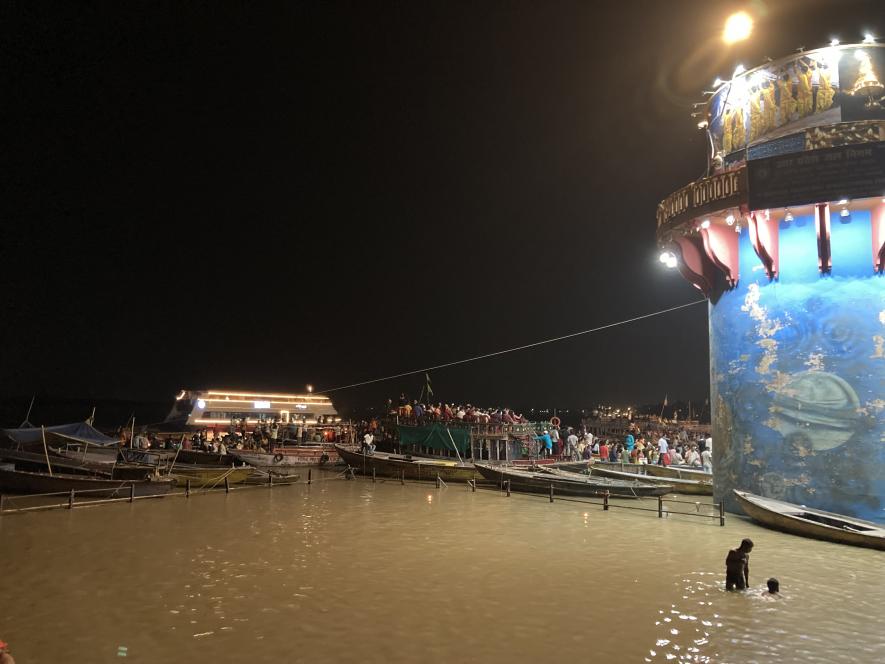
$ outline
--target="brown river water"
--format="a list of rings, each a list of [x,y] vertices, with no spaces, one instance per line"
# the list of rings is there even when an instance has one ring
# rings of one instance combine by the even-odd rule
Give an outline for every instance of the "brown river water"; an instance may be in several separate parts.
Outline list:
[[[0,598],[0,638],[10,642],[17,664],[178,662],[663,662],[885,662],[885,553],[781,535],[729,514],[724,529],[714,520],[614,509],[570,501],[485,490],[470,492],[465,486],[336,479],[327,473],[319,483],[231,492],[0,517],[0,564],[4,573]],[[744,537],[753,538],[750,593],[724,592],[724,555]],[[760,591],[769,575],[779,577],[783,598],[768,600]]]

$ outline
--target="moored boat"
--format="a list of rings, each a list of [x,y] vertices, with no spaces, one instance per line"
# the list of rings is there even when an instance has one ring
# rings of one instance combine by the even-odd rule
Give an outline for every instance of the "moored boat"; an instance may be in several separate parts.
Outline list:
[[[47,472],[51,469],[62,473],[103,477],[108,479],[121,480],[138,480],[145,479],[156,472],[156,467],[148,465],[129,463],[106,464],[101,462],[79,461],[65,457],[25,451],[0,448],[0,458],[14,464],[15,469],[34,472]]]
[[[684,479],[708,480],[712,481],[713,474],[706,472],[700,468],[687,466],[665,466],[657,464],[644,464],[645,474],[659,477]],[[639,464],[621,464],[626,466]]]
[[[837,514],[756,495],[745,491],[733,490],[738,502],[746,514],[762,525],[796,535],[825,540],[839,543],[885,550],[885,526],[847,516]]]
[[[555,495],[594,497],[602,497],[607,491],[610,496],[636,498],[644,496],[662,495],[669,492],[669,488],[665,486],[652,486],[633,481],[631,482],[593,477],[545,467],[539,468],[539,472],[517,469],[509,466],[484,464],[477,463],[475,468],[485,479],[500,485],[508,481],[512,490],[536,493],[548,493],[552,486]]]
[[[658,496],[675,492],[672,485],[668,483],[647,484],[642,482],[638,478],[606,478],[598,476],[594,477],[584,473],[577,473],[553,467],[538,467],[542,473],[555,475],[555,476],[576,481],[602,482],[606,486],[620,486],[625,485],[624,490],[628,489],[631,496],[641,497]]]
[[[656,477],[712,481],[713,475],[704,471],[700,468],[685,466],[664,466],[657,464],[639,464],[618,462],[602,461],[597,460],[592,467],[607,468],[621,472],[638,474],[640,473]]]
[[[68,474],[33,472],[0,467],[0,491],[23,493],[64,493],[72,491],[79,492],[88,492],[88,497],[127,497],[133,489],[136,496],[159,495],[169,493],[175,485],[174,479],[167,477],[154,477],[138,480],[115,480],[102,477]]]
[[[400,478],[433,481],[438,477],[446,482],[464,482],[479,478],[474,464],[440,459],[383,453],[377,451],[373,454],[364,454],[357,450],[335,445],[336,449],[342,460],[357,473]]]
[[[704,479],[690,479],[668,478],[647,475],[640,472],[624,472],[597,464],[590,466],[590,474],[596,476],[627,480],[635,480],[643,483],[655,485],[662,485],[666,484],[672,486],[672,492],[676,493],[696,495],[713,495],[713,489],[712,480]],[[642,464],[636,466],[642,469]]]
[[[205,487],[211,487],[223,485],[226,479],[230,484],[242,483],[255,472],[255,468],[248,466],[235,467],[203,466],[198,466],[190,464],[174,465],[169,475],[177,479],[180,485],[184,485],[189,480],[194,488]]]
[[[276,447],[272,453],[268,453],[252,450],[233,450],[229,453],[244,462],[266,472],[271,472],[278,475],[287,475],[307,466],[314,466],[333,465],[341,460],[339,455],[334,445],[320,444],[301,444],[303,445],[281,446]]]

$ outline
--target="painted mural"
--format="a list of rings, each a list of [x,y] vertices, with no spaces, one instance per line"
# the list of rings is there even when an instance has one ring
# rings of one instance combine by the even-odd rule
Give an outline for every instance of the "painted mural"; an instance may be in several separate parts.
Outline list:
[[[759,142],[781,137],[809,127],[830,125],[842,122],[854,122],[885,119],[885,86],[882,82],[885,71],[885,48],[881,45],[845,45],[798,53],[771,64],[738,74],[718,87],[707,107],[707,118],[715,152],[725,157]]]
[[[711,390],[714,407],[714,457],[717,497],[731,501],[731,489],[736,488],[787,501],[885,523],[885,276],[873,274],[870,253],[870,213],[854,211],[848,223],[835,222],[832,228],[833,269],[831,275],[819,275],[814,219],[798,217],[790,223],[781,222],[779,279],[769,282],[744,230],[740,241],[740,281],[736,289],[724,293],[710,307]]]

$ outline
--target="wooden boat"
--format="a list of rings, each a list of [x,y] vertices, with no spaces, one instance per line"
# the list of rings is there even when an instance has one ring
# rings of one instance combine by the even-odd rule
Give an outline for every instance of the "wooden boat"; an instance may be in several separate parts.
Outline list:
[[[167,477],[155,477],[139,480],[114,480],[102,477],[69,474],[30,472],[2,467],[0,471],[0,491],[24,493],[53,493],[88,492],[83,494],[90,497],[128,497],[133,486],[136,496],[167,494],[175,485],[174,479]]]
[[[431,481],[435,481],[438,475],[444,482],[465,482],[469,480],[477,479],[479,475],[474,464],[449,460],[384,453],[377,451],[373,454],[364,454],[357,450],[335,445],[336,449],[342,460],[356,472],[365,475],[375,475],[379,476]]]
[[[146,479],[157,471],[154,466],[138,464],[119,463],[109,465],[105,463],[83,462],[53,455],[48,456],[44,453],[40,453],[18,450],[0,449],[0,459],[4,459],[14,464],[15,469],[34,472],[48,472],[51,465],[52,470],[62,473],[103,477],[116,480],[139,480]]]
[[[733,490],[738,502],[746,514],[763,525],[792,534],[840,543],[885,550],[885,527],[871,522],[760,496],[745,491]]]
[[[119,455],[119,448],[115,446],[111,447],[100,447],[86,443],[72,442],[59,447],[50,447],[50,451],[55,455],[77,461],[99,464],[113,465],[118,461]]]
[[[550,467],[568,471],[581,473],[585,471],[593,465],[591,461],[584,460],[582,461],[554,461],[549,464]],[[536,464],[540,466],[544,464]]]
[[[184,485],[189,479],[193,488],[223,486],[226,478],[230,484],[242,483],[254,473],[255,469],[250,466],[227,467],[213,466],[200,466],[189,464],[176,465],[172,469],[169,475],[177,479],[179,485]]]
[[[700,468],[687,466],[664,466],[656,464],[644,464],[645,474],[659,477],[683,479],[707,480],[712,481],[713,475],[704,471]],[[621,464],[627,466],[641,464]]]
[[[168,468],[175,458],[175,451],[160,449],[155,450],[149,449],[135,449],[125,448],[120,450],[120,458],[129,463],[142,465],[161,470]],[[228,461],[228,467],[232,464]]]
[[[703,479],[703,480],[671,478],[666,478],[647,475],[640,472],[624,472],[603,466],[599,464],[590,465],[590,474],[596,476],[627,480],[633,479],[643,483],[660,485],[665,484],[672,486],[672,492],[676,493],[696,495],[713,495],[713,489],[712,480]],[[628,466],[637,464],[624,464]],[[640,469],[643,465],[637,465]]]
[[[192,464],[206,466],[219,466],[230,467],[232,462],[230,453],[226,454],[196,450],[180,449],[175,458],[176,450],[171,450],[173,459],[174,457],[177,465],[179,463]]]
[[[121,441],[105,435],[86,422],[75,423],[42,427],[24,427],[0,430],[3,446],[38,453],[44,452],[48,449],[58,455],[81,461],[113,464],[117,459],[117,454]]]
[[[576,481],[584,481],[609,483],[618,485],[625,484],[629,487],[631,496],[642,497],[665,495],[668,493],[674,493],[673,486],[668,483],[647,484],[642,482],[638,478],[629,477],[625,479],[621,478],[605,478],[597,476],[596,477],[583,473],[576,473],[557,468],[545,467],[539,467],[540,472]],[[612,491],[609,492],[614,495]]]
[[[333,465],[339,462],[341,458],[334,445],[325,445],[321,444],[313,445],[304,445],[276,447],[272,453],[267,453],[251,450],[234,450],[229,453],[242,461],[264,472],[285,476],[294,474],[307,466],[316,466]]]
[[[537,493],[549,493],[551,485],[555,495],[601,497],[607,490],[610,496],[638,498],[643,496],[662,495],[669,492],[669,487],[645,485],[638,482],[630,482],[593,477],[545,467],[541,467],[540,471],[520,470],[509,466],[482,464],[478,463],[474,465],[483,478],[501,486],[508,480],[512,490]]]
[[[656,464],[639,464],[603,461],[596,461],[592,467],[608,468],[622,472],[635,474],[640,473],[656,477],[712,481],[713,475],[695,467],[683,466],[663,466]]]

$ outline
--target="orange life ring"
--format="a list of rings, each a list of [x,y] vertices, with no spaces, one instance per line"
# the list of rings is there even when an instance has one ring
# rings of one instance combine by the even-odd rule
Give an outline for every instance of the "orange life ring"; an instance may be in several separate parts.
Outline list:
[[[551,418],[550,423],[552,426],[556,427],[560,426],[561,422],[560,418],[556,416],[555,416]]]

